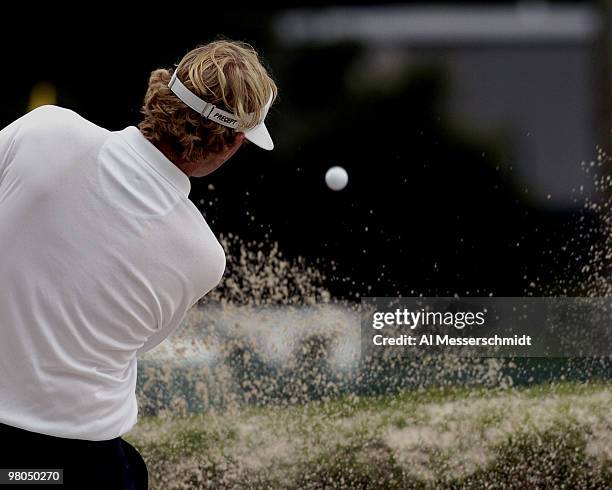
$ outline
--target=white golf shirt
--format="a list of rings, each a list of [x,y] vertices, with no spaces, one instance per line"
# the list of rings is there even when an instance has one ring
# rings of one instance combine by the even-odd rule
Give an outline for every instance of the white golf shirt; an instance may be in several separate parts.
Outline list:
[[[42,434],[88,440],[107,440],[130,431],[137,419],[136,384],[137,356],[160,343],[180,324],[189,308],[219,282],[225,269],[225,253],[200,212],[189,199],[190,180],[133,126],[114,133],[90,123],[75,112],[54,106],[44,106],[34,110],[0,131],[0,422]]]

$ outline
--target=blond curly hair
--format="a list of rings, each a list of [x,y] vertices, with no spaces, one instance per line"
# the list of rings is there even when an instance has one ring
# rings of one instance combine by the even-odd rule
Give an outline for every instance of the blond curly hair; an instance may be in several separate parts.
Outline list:
[[[198,47],[186,54],[176,67],[177,76],[187,88],[202,99],[236,115],[240,122],[240,126],[246,129],[254,127],[261,118],[264,107],[272,96],[273,101],[277,95],[277,87],[260,60],[254,48],[246,43],[228,40],[219,40]],[[170,157],[191,162],[201,160],[207,153],[224,151],[234,140],[235,130],[206,119],[183,103],[167,86],[174,72],[168,69],[157,69],[151,73],[141,112],[145,118],[137,125],[146,138],[153,143],[163,143],[172,150]]]

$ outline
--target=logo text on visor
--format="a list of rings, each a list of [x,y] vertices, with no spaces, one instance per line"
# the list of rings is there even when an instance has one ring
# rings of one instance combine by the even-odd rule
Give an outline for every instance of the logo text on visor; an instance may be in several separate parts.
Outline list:
[[[223,110],[210,103],[204,101],[194,94],[179,80],[175,71],[168,85],[172,92],[176,95],[188,106],[199,113],[204,117],[227,127],[235,129],[239,126],[239,122],[237,116],[229,112]]]

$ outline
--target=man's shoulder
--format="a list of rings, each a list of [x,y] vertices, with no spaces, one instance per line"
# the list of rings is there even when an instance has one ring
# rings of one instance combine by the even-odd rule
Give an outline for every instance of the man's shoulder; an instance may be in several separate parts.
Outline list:
[[[35,114],[39,115],[51,113],[75,114],[77,113],[67,108],[55,105],[50,104],[47,104],[36,107],[29,113],[33,115]]]
[[[44,105],[36,108],[24,116],[22,125],[23,129],[33,131],[39,130],[48,131],[52,131],[58,133],[83,132],[108,133],[109,131],[96,125],[83,117],[73,110],[58,106],[52,105]]]
[[[73,119],[83,118],[77,113],[70,109],[54,105],[44,105],[37,107],[24,116],[24,121],[33,121],[53,119],[57,118],[66,119],[68,118]]]

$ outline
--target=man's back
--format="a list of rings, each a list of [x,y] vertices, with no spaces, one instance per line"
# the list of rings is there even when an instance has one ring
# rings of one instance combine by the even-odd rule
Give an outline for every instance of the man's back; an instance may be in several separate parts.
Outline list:
[[[92,124],[71,111],[47,105],[28,114],[0,132],[0,356],[0,422],[39,433],[79,439],[102,440],[116,437],[128,431],[136,421],[136,356],[158,344],[179,325],[189,307],[219,282],[225,266],[224,252],[196,207],[188,199],[190,180],[133,126],[113,133]]]

